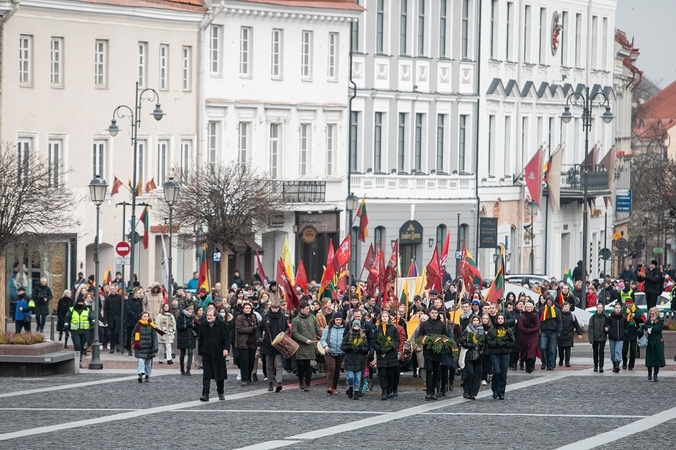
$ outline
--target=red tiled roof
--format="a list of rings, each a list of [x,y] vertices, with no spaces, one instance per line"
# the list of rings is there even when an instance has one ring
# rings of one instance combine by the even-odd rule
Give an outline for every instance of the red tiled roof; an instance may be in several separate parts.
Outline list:
[[[357,4],[355,0],[242,0],[242,2],[269,4],[283,6],[297,7],[306,8],[327,9],[343,10],[364,11],[363,7]]]
[[[641,141],[649,141],[657,137],[663,136],[666,131],[676,125],[676,81],[675,81],[646,101],[641,108],[646,112],[642,121],[643,127],[640,121],[634,125],[634,132]]]
[[[132,7],[141,7],[165,9],[175,10],[204,11],[204,0],[78,0],[84,3],[103,4]]]

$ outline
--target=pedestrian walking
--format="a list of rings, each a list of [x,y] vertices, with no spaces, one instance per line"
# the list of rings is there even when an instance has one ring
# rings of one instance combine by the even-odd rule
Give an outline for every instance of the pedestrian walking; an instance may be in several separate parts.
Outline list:
[[[51,310],[51,302],[53,297],[51,289],[47,284],[47,277],[42,277],[39,284],[34,288],[32,298],[35,304],[34,313],[36,317],[36,331],[41,333],[44,331],[44,327],[46,323],[46,318]]]
[[[328,395],[338,395],[337,387],[340,376],[340,372],[344,357],[344,352],[341,347],[345,331],[344,320],[342,312],[335,312],[323,332],[320,341],[321,345],[325,352],[327,388]]]
[[[241,374],[242,385],[246,387],[252,380],[252,376],[254,365],[254,361],[257,345],[257,338],[258,322],[257,318],[253,312],[253,308],[251,303],[247,301],[242,304],[242,311],[235,319],[235,343],[239,356],[239,366]]]
[[[424,364],[426,372],[426,393],[425,400],[438,400],[436,393],[437,387],[441,380],[441,367],[442,353],[434,351],[428,344],[423,347]],[[438,336],[445,336],[447,333],[446,325],[440,316],[440,312],[435,306],[429,310],[429,319],[423,323],[420,324],[419,337],[435,335]]]
[[[626,332],[622,347],[622,368],[632,371],[634,367],[637,354],[637,343],[638,333],[642,324],[646,321],[645,316],[638,311],[632,298],[625,297],[624,302],[625,328]]]
[[[648,334],[645,361],[648,372],[648,380],[658,381],[659,368],[666,366],[664,351],[664,340],[662,335],[663,325],[663,319],[660,318],[659,311],[655,306],[649,310],[649,316],[648,320],[642,327],[643,331]]]
[[[166,355],[167,364],[169,365],[173,364],[172,353],[172,344],[173,344],[176,332],[176,321],[168,303],[164,303],[162,306],[162,311],[155,320],[155,324],[165,333],[158,338],[159,343],[158,358],[158,363],[162,365]]]
[[[535,310],[535,306],[531,301],[527,301],[524,307],[524,311],[519,320],[518,325],[520,334],[521,356],[521,361],[525,362],[526,372],[531,374],[534,370],[540,329],[540,320],[539,315]]]
[[[29,304],[34,302],[26,298],[26,292],[24,287],[19,287],[17,290],[17,300],[15,304],[15,312],[14,316],[15,324],[15,333],[21,333],[22,329],[29,333],[31,332],[31,323],[32,309]]]
[[[137,366],[138,382],[142,384],[145,376],[145,382],[148,382],[152,372],[152,362],[158,351],[158,339],[156,334],[162,335],[165,333],[155,325],[150,318],[150,314],[146,311],[142,311],[139,321],[136,324],[133,331],[133,340],[132,347],[134,350],[134,355],[137,360]]]
[[[463,348],[467,349],[465,356],[465,365],[463,371],[463,398],[475,400],[481,385],[482,356],[484,351],[485,339],[485,333],[479,317],[475,315],[470,318],[470,323],[464,331],[460,344]]]
[[[292,338],[300,345],[295,354],[297,365],[297,373],[299,380],[299,388],[304,391],[309,391],[312,374],[311,365],[311,361],[316,358],[316,343],[319,339],[321,334],[319,325],[315,317],[310,310],[310,304],[304,300],[299,306],[299,313],[292,321]]]
[[[179,358],[179,363],[181,375],[191,375],[190,371],[193,360],[193,351],[196,347],[196,342],[198,326],[195,322],[195,318],[193,313],[194,309],[194,304],[187,304],[186,307],[179,312],[176,322],[177,337],[177,347],[180,353]],[[187,354],[187,366],[185,363]]]
[[[268,382],[269,386],[267,391],[273,391],[273,387],[278,394],[282,389],[282,377],[284,361],[283,355],[271,344],[279,334],[288,331],[288,323],[286,317],[281,309],[279,300],[274,299],[270,301],[270,306],[268,310],[264,315],[260,324],[262,341],[261,348],[261,354],[265,357]]]
[[[570,362],[571,349],[574,345],[574,341],[573,334],[577,334],[578,338],[582,338],[582,331],[575,315],[571,311],[570,303],[564,303],[561,313],[561,319],[562,323],[561,334],[557,339],[559,358],[559,366],[561,366],[565,363],[565,367],[571,367]]]
[[[203,372],[203,387],[200,401],[209,401],[210,386],[210,382],[213,378],[216,382],[219,400],[225,400],[224,393],[224,380],[227,379],[227,372],[225,359],[229,353],[230,343],[230,336],[224,321],[216,319],[216,314],[214,308],[209,308],[206,314],[206,320],[200,325],[198,341],[198,353],[202,356]]]
[[[65,334],[64,344],[64,348],[68,348],[68,344],[69,334],[68,329],[64,327],[65,323],[66,316],[69,310],[73,305],[72,294],[70,290],[66,289],[63,294],[62,298],[58,300],[57,309],[57,330],[59,333],[59,341],[61,341]]]
[[[624,315],[621,309],[621,305],[618,301],[614,306],[613,311],[610,315],[608,323],[608,333],[610,348],[611,361],[613,364],[613,373],[619,373],[622,360],[621,352],[626,333],[626,324]]]
[[[79,353],[79,361],[80,369],[82,366],[82,359],[86,349],[88,336],[88,332],[94,325],[95,316],[90,309],[86,307],[84,297],[78,297],[75,305],[70,307],[64,319],[64,330],[70,333],[73,342],[74,350]]]
[[[588,337],[589,341],[592,345],[593,350],[594,372],[604,373],[604,351],[607,338],[609,318],[604,313],[604,306],[600,303],[596,305],[596,310],[595,314],[591,316],[589,320]]]
[[[493,372],[493,376],[491,386],[494,399],[498,398],[504,401],[507,379],[506,381],[509,364],[510,353],[515,341],[514,333],[512,329],[506,325],[504,314],[498,312],[495,326],[488,331],[487,336],[487,350],[490,356]]]
[[[345,354],[344,364],[347,380],[348,389],[346,393],[348,397],[354,400],[358,400],[360,396],[359,394],[361,385],[361,376],[366,364],[366,356],[369,352],[367,336],[362,329],[360,320],[354,319],[350,330],[344,336],[341,348]]]
[[[395,383],[394,378],[399,376],[399,361],[397,351],[399,347],[399,333],[396,327],[390,323],[390,314],[386,311],[382,311],[380,315],[380,325],[376,326],[373,348],[376,355],[378,372],[381,390],[381,400],[386,400],[393,397],[393,390]]]

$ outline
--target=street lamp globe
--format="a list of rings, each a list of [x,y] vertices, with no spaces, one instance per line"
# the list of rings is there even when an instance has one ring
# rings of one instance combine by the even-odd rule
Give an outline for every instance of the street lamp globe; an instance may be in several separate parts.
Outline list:
[[[92,179],[88,185],[92,202],[97,206],[102,204],[105,199],[106,194],[108,185],[104,179],[102,179],[100,175],[96,175],[94,179]]]
[[[163,185],[164,197],[166,202],[171,206],[175,204],[178,198],[180,189],[181,187],[179,183],[175,181],[173,177],[170,177]]]
[[[355,193],[350,193],[347,198],[346,201],[346,206],[348,211],[354,211],[357,209],[359,200],[354,194]]]
[[[612,114],[610,106],[606,106],[605,109],[605,111],[602,116],[601,115],[603,121],[607,124],[611,122],[614,118],[614,115]]]
[[[163,112],[159,103],[157,103],[155,108],[151,115],[158,121],[160,121],[165,114]]]
[[[569,106],[565,106],[564,111],[561,116],[562,121],[565,123],[569,123],[572,119],[572,115],[570,111],[570,107]]]
[[[108,129],[109,134],[113,137],[114,137],[118,134],[120,130],[116,123],[116,121],[117,120],[113,119],[111,120],[111,124]]]
[[[528,211],[530,216],[532,217],[536,216],[538,212],[539,206],[537,202],[533,200],[531,200],[528,204]]]

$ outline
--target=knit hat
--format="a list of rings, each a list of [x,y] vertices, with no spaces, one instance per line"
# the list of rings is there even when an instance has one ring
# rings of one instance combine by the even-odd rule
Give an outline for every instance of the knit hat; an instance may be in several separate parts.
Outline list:
[[[634,303],[634,301],[630,299],[626,299],[628,300],[625,300],[625,304],[629,305],[627,304],[629,304],[633,305]]]
[[[361,327],[361,325],[360,321],[356,320],[354,320],[353,319],[352,324],[353,329],[355,326]]]
[[[479,305],[481,304],[480,300],[474,299],[473,299],[471,303],[473,305]]]
[[[200,294],[205,293],[206,295],[207,291],[204,287],[203,287],[199,289],[199,292]]]
[[[333,315],[333,319],[343,319],[344,321],[344,317],[342,313],[343,312],[337,312]]]

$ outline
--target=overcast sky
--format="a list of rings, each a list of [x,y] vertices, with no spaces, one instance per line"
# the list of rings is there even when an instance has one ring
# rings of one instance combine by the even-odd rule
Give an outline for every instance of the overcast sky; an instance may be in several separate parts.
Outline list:
[[[674,34],[676,14],[676,0],[618,0],[616,15],[616,27],[626,33],[629,41],[634,37],[634,46],[640,49],[640,54],[635,65],[650,79],[662,89],[676,80],[676,59],[672,52],[670,43]]]

